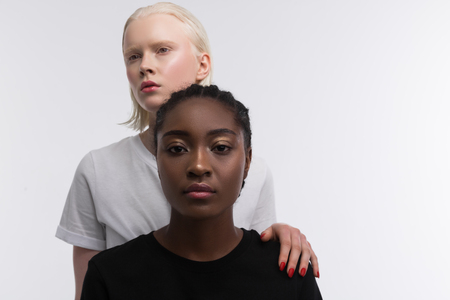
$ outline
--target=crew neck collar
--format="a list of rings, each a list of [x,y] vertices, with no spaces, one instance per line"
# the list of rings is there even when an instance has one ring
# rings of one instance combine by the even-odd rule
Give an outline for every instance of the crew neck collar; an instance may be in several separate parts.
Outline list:
[[[147,235],[147,241],[150,245],[154,245],[151,250],[155,250],[160,257],[176,267],[200,273],[206,273],[219,272],[224,268],[231,267],[232,262],[242,255],[247,249],[250,246],[252,238],[251,232],[243,229],[243,237],[237,246],[229,253],[223,257],[216,260],[204,262],[194,261],[177,255],[166,249],[157,241],[152,232]]]

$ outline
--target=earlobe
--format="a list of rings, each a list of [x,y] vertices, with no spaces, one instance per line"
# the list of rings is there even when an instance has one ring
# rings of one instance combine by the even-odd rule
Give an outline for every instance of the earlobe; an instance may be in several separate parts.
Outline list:
[[[252,157],[252,149],[253,148],[249,147],[246,152],[245,162],[244,175],[244,179],[246,179],[248,172],[250,168]]]
[[[209,75],[211,68],[211,60],[209,54],[205,53],[201,53],[199,57],[199,67],[196,78],[198,82],[202,81],[204,79]]]

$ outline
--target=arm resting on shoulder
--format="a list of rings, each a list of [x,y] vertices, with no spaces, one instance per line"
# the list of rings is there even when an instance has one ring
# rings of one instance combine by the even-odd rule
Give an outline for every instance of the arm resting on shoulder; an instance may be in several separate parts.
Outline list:
[[[259,164],[258,174],[263,174],[264,181],[261,187],[258,204],[253,217],[252,223],[250,228],[260,231],[268,226],[270,226],[261,233],[261,241],[275,240],[280,242],[281,246],[278,265],[281,271],[285,269],[289,276],[292,277],[297,265],[301,254],[300,266],[298,271],[301,276],[305,276],[308,269],[310,259],[313,269],[314,276],[319,277],[319,270],[318,261],[316,256],[305,236],[300,230],[286,224],[278,223],[272,224],[276,221],[274,187],[273,178],[269,167],[263,162]]]

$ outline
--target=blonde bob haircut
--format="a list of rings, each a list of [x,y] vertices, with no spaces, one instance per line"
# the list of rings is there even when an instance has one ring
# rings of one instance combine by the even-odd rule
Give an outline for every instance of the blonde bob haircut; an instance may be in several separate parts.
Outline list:
[[[184,8],[175,4],[168,2],[160,2],[153,5],[137,9],[128,19],[124,27],[122,42],[122,49],[123,51],[124,39],[126,30],[130,23],[140,18],[147,17],[153,14],[164,14],[171,15],[179,19],[184,25],[184,30],[190,41],[195,55],[199,55],[202,53],[206,53],[210,56],[211,66],[209,73],[199,84],[205,86],[210,85],[212,80],[212,60],[210,44],[206,31],[198,19],[190,12]],[[144,131],[149,124],[150,120],[149,113],[140,106],[135,97],[130,86],[130,93],[133,106],[133,110],[129,120],[120,124],[126,125],[135,130],[140,132]]]

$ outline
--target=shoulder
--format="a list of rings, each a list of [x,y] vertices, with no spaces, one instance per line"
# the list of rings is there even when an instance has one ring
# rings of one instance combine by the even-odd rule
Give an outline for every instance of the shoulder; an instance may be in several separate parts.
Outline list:
[[[119,170],[130,168],[133,164],[134,161],[144,161],[153,166],[153,161],[148,157],[152,157],[152,154],[139,148],[144,146],[140,145],[139,135],[128,137],[109,145],[98,149],[92,150],[83,157],[78,167],[81,171],[85,170],[106,173],[116,172]]]
[[[141,235],[121,245],[110,248],[103,251],[94,256],[90,261],[100,267],[107,267],[112,261],[116,266],[125,265],[129,263],[134,260],[138,260],[144,253],[148,251],[148,248],[146,247],[148,235]]]
[[[254,171],[255,172],[260,173],[261,171],[266,172],[269,170],[268,166],[266,162],[263,158],[257,156],[253,156],[252,159],[250,167],[250,171]]]
[[[272,241],[262,242],[260,236],[258,232],[254,230],[248,230],[243,229],[245,234],[247,232],[251,240],[249,250],[251,252],[251,256],[257,257],[261,259],[266,259],[278,261],[278,258],[280,250],[280,243],[277,241]]]
[[[270,169],[264,159],[257,157],[253,157],[252,160],[247,178],[245,180],[245,185],[243,189],[242,188],[241,198],[245,198],[250,197],[250,199],[254,199],[258,200],[262,193],[273,195],[273,178]]]
[[[116,162],[128,152],[129,152],[131,145],[130,139],[133,137],[129,137],[123,139],[118,142],[109,145],[98,149],[92,150],[85,155],[81,160],[76,170],[75,179],[80,177],[84,177],[91,178],[95,175],[95,170],[109,164],[110,166],[112,161]]]
[[[132,149],[133,145],[133,139],[137,138],[135,136],[131,137],[127,137],[117,142],[111,144],[101,148],[99,148],[91,151],[86,155],[90,155],[95,158],[108,157],[113,157],[121,155],[128,152]]]
[[[132,139],[136,137],[128,137],[104,147],[92,150],[86,154],[80,162],[80,166],[89,165],[87,164],[92,163],[92,161],[102,157],[106,157],[117,156],[121,155],[125,152],[129,151],[132,147]]]
[[[264,159],[256,156],[253,156],[249,171],[248,176],[246,179],[246,184],[254,185],[255,184],[263,184],[267,181],[271,181],[272,179],[272,175],[269,167]]]
[[[249,277],[258,282],[259,291],[261,290],[268,295],[272,294],[277,295],[281,298],[285,299],[290,297],[295,294],[302,299],[315,299],[320,300],[322,298],[313,274],[311,265],[309,265],[306,275],[302,277],[295,271],[293,278],[288,278],[286,272],[279,271],[278,264],[278,260],[280,249],[280,243],[275,241],[262,242],[258,233],[253,230],[250,231],[251,237],[251,244],[246,253],[238,263],[236,268],[243,268],[238,270],[238,273],[249,273],[249,270],[253,270]],[[295,269],[298,270],[299,266],[299,261]],[[269,289],[264,291],[267,287]]]
[[[146,279],[157,280],[160,273],[151,270],[160,270],[167,267],[167,262],[161,254],[161,250],[154,238],[152,232],[138,237],[121,245],[102,251],[91,259],[89,264],[94,265],[100,274],[112,282],[124,282],[128,280]]]

